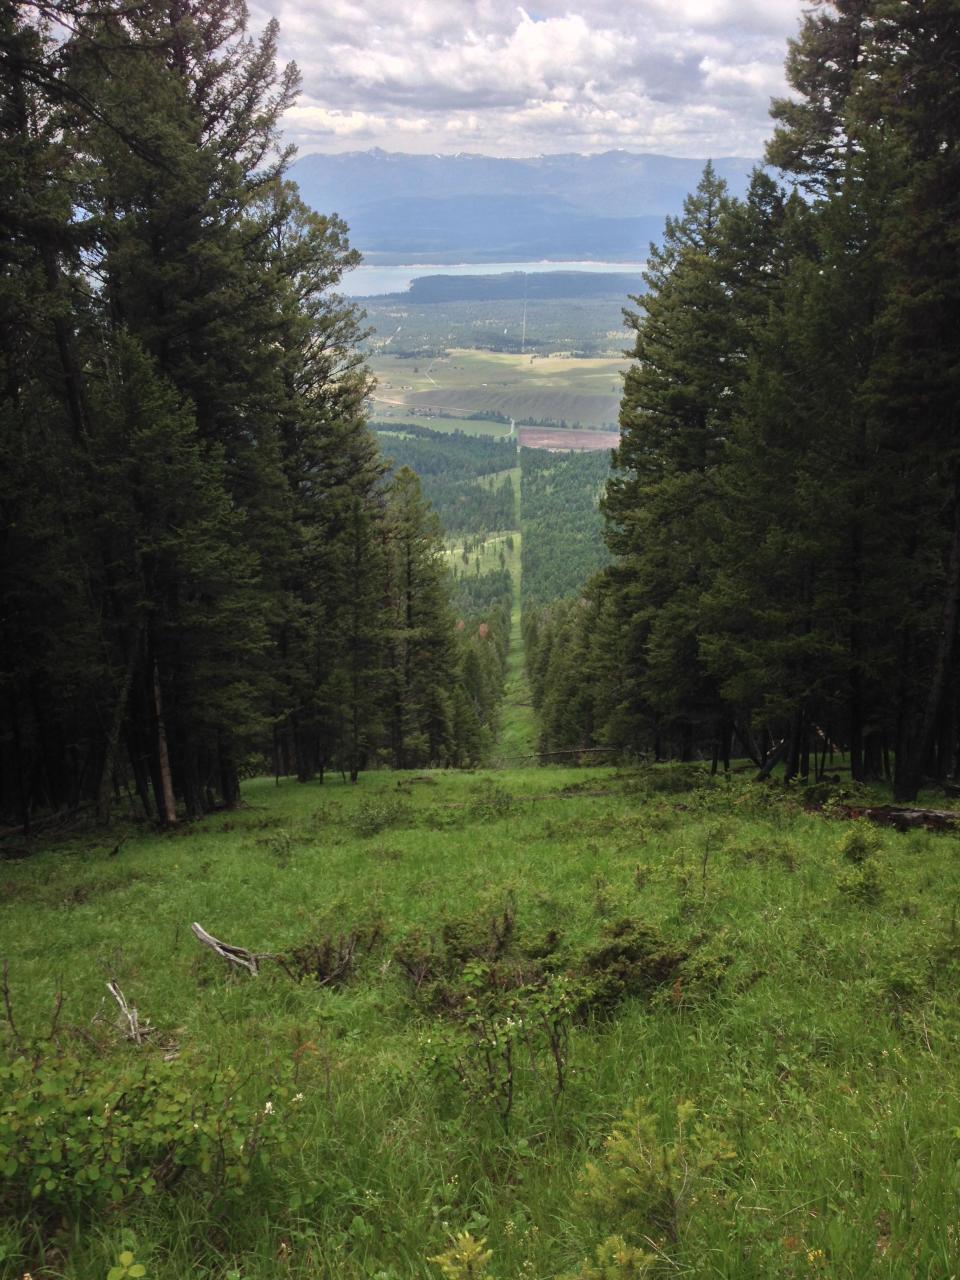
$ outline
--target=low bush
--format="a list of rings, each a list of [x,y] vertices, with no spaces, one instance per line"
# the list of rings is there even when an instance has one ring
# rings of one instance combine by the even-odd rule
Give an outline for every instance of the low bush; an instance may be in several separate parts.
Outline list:
[[[258,1175],[268,1174],[276,1157],[290,1148],[283,1104],[289,1091],[279,1084],[268,1099],[254,1102],[242,1097],[241,1077],[235,1070],[183,1059],[167,1062],[150,1058],[89,1057],[26,1050],[0,1069],[0,1208],[11,1215],[31,1210],[45,1217],[86,1213],[164,1191],[185,1178],[207,1195],[241,1196]]]

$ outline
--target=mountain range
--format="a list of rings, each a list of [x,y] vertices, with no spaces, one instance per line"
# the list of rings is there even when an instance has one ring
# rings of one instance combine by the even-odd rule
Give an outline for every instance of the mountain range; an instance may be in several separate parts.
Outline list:
[[[634,261],[645,258],[650,241],[660,237],[665,216],[680,213],[685,196],[695,188],[707,160],[614,151],[588,155],[560,154],[518,159],[476,155],[416,155],[375,150],[303,156],[290,171],[306,203],[319,212],[340,214],[350,227],[350,239],[369,263],[523,261],[536,259]],[[745,193],[750,173],[760,160],[725,156],[712,162],[735,196]]]

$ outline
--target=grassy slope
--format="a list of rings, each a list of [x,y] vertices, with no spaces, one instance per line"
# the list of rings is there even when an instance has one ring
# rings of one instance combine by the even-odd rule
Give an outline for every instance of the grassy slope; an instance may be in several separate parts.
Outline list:
[[[135,1203],[59,1239],[63,1254],[49,1275],[102,1280],[128,1227],[150,1280],[227,1276],[402,1280],[439,1274],[426,1260],[459,1228],[487,1236],[497,1280],[557,1276],[614,1230],[641,1230],[641,1222],[596,1219],[577,1196],[578,1176],[623,1108],[640,1095],[670,1136],[677,1100],[692,1099],[735,1154],[722,1168],[699,1177],[690,1169],[676,1240],[662,1239],[670,1274],[723,1277],[950,1276],[960,1266],[956,1222],[960,1065],[956,907],[960,877],[954,836],[885,834],[876,862],[887,891],[874,906],[838,894],[840,825],[748,783],[665,796],[605,770],[529,769],[483,777],[447,773],[410,785],[387,773],[364,778],[359,786],[248,783],[242,809],[165,836],[135,834],[112,859],[112,838],[67,840],[29,861],[4,866],[0,925],[20,1030],[46,1026],[58,984],[66,996],[62,1027],[89,1025],[109,970],[142,1012],[189,1053],[241,1065],[254,1095],[269,1096],[271,1078],[299,1056],[302,1102],[289,1120],[297,1141],[272,1181],[235,1210],[216,1207],[189,1188],[140,1208]],[[412,926],[436,934],[443,922],[478,910],[486,920],[511,900],[521,938],[555,927],[571,952],[600,936],[604,923],[629,913],[658,926],[673,944],[701,941],[727,964],[718,989],[668,987],[656,1001],[629,1000],[614,1017],[577,1027],[570,1040],[570,1085],[558,1103],[522,1060],[509,1134],[481,1102],[467,1104],[455,1083],[436,1081],[426,1065],[438,1021],[418,1010],[391,954],[394,941]],[[256,981],[232,977],[191,939],[190,920],[256,950],[276,951],[322,933],[339,934],[378,914],[388,938],[341,990],[294,983],[271,966]],[[0,1234],[0,1276],[18,1276],[38,1259],[18,1253],[15,1223]],[[289,1210],[291,1188],[317,1185],[308,1209]]]

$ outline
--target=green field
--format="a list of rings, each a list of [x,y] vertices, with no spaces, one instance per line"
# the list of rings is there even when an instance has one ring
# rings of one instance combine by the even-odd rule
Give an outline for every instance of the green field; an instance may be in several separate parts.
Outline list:
[[[409,409],[398,408],[393,409],[389,406],[375,403],[376,414],[370,419],[370,425],[374,430],[379,426],[410,421],[433,430],[446,433],[461,432],[467,435],[502,437],[510,435],[510,425],[488,419],[476,419],[412,415]]]
[[[445,1272],[503,1279],[658,1275],[727,1277],[950,1277],[960,1265],[956,1216],[960,1149],[959,864],[955,836],[866,834],[804,808],[783,790],[669,766],[640,773],[567,769],[364,776],[359,785],[247,782],[242,807],[168,834],[73,834],[4,869],[0,927],[8,964],[0,1120],[0,1275],[102,1280],[127,1247],[150,1280],[377,1280],[442,1277],[436,1258],[464,1231],[493,1251],[487,1268]],[[218,937],[268,955],[257,978],[232,970],[190,935],[194,919]],[[141,1047],[125,1038],[104,983],[113,977],[150,1031]],[[608,1254],[647,1253],[649,1267],[587,1264],[613,1235]]]
[[[379,381],[373,399],[377,413],[401,413],[404,408],[431,409],[449,414],[483,412],[503,414],[510,417],[595,426],[616,424],[622,391],[620,374],[627,366],[623,359],[502,354],[476,350],[452,350],[437,358],[373,356],[369,366]]]

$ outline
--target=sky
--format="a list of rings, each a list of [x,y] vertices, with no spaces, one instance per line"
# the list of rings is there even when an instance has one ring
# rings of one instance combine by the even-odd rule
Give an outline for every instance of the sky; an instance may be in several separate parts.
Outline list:
[[[531,0],[528,8],[503,0],[254,0],[250,7],[254,30],[276,15],[281,25],[281,58],[298,62],[304,91],[284,122],[286,137],[304,153],[370,149],[424,153],[473,152],[506,157],[622,149],[691,157],[727,155],[758,156],[771,129],[767,113],[770,97],[787,91],[782,71],[787,38],[797,33],[803,5],[799,0]]]

